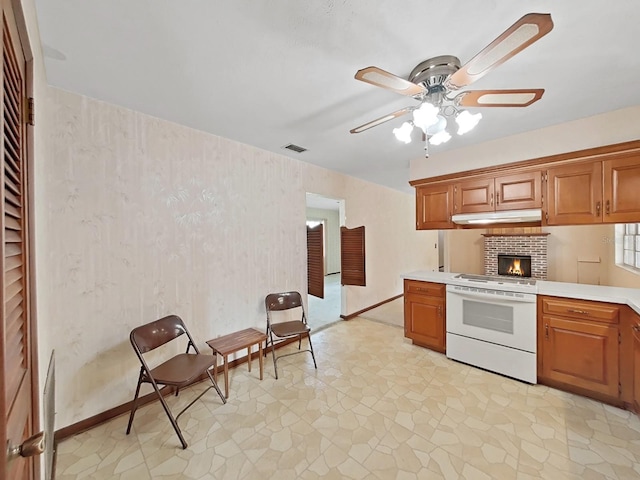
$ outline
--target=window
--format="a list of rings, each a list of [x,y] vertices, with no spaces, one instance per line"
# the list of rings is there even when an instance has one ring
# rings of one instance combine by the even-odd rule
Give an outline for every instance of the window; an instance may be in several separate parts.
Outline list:
[[[616,265],[629,269],[633,269],[636,273],[640,274],[640,223],[631,223],[629,224],[618,224],[615,228],[615,255]]]

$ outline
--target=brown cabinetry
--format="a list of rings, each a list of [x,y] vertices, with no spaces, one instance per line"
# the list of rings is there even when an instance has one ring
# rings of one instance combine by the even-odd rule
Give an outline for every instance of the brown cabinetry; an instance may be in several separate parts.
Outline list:
[[[451,220],[453,199],[452,194],[453,190],[451,185],[445,185],[425,186],[416,187],[416,227],[418,230],[427,229],[439,229],[454,228]]]
[[[569,391],[573,387],[580,393],[591,393],[600,398],[617,399],[620,395],[619,340],[619,306],[605,303],[553,297],[539,297],[539,307],[541,312],[539,326],[539,380],[543,383],[558,384]]]
[[[540,208],[542,200],[541,180],[542,176],[540,171],[530,171],[517,173],[491,178],[468,180],[454,184],[454,194],[455,198],[454,209],[455,213],[475,213]]]
[[[636,314],[634,321],[632,324],[632,339],[633,347],[632,352],[633,390],[633,399],[632,403],[633,407],[637,413],[640,413],[640,318]]]
[[[542,225],[574,225],[579,224],[640,222],[640,156],[640,140],[519,162],[412,181],[417,193],[417,229],[455,228],[450,215],[542,208],[544,215]],[[486,228],[485,224],[476,228]]]
[[[640,213],[640,155],[635,154],[623,156],[603,162],[603,223],[622,223],[639,221]]]
[[[547,180],[549,205],[547,211],[547,225],[585,224],[601,222],[602,198],[602,170],[601,162],[587,162],[585,163],[567,165],[550,168],[547,173]]]
[[[412,339],[412,343],[445,353],[445,284],[408,280],[404,280],[404,323],[405,337]]]
[[[640,156],[635,153],[631,155],[622,155],[603,161],[594,161],[551,168],[548,171],[548,191],[549,203],[547,225],[637,222],[640,218],[640,196],[638,192],[640,188]]]

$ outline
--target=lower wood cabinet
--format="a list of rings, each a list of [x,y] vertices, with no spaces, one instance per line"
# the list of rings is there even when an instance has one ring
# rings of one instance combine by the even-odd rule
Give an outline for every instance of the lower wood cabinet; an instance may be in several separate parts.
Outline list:
[[[620,399],[621,394],[620,373],[620,356],[619,305],[554,297],[539,297],[539,352],[540,358],[538,375],[540,383],[558,384],[567,391],[575,387],[578,393],[592,393],[598,398],[605,397],[610,400]]]
[[[633,396],[632,405],[636,412],[640,414],[640,317],[636,316],[636,318],[632,325],[632,330],[633,356],[632,360],[633,370]]]
[[[445,352],[446,324],[445,296],[446,288],[444,284],[408,280],[404,280],[404,325],[405,337],[412,339],[413,343],[422,346],[444,353]]]

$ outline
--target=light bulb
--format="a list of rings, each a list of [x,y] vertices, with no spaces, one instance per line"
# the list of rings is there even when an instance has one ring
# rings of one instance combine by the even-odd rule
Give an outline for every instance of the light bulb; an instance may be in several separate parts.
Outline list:
[[[446,126],[447,126],[447,122],[446,118],[442,115],[437,115],[436,120],[432,125],[428,127],[425,133],[430,136],[435,135],[445,130]]]
[[[401,141],[407,144],[411,142],[411,133],[413,129],[413,125],[409,122],[405,122],[398,128],[394,128],[393,133],[397,140]]]
[[[429,143],[433,145],[439,145],[443,143],[445,143],[451,139],[451,135],[445,130],[443,130],[440,132],[435,134],[429,138]]]
[[[438,121],[439,108],[427,102],[423,102],[419,108],[413,111],[413,115],[414,123],[417,127],[422,129],[426,133],[427,129]]]
[[[482,118],[482,113],[472,114],[466,110],[462,110],[456,117],[456,122],[458,125],[458,135],[462,135],[468,132],[474,128],[479,122]]]

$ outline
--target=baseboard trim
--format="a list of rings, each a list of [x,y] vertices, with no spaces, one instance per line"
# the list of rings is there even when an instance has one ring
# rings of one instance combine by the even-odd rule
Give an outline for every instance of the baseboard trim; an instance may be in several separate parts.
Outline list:
[[[132,404],[132,400],[125,403],[55,431],[55,443],[95,427],[116,417],[130,412]],[[152,392],[143,396],[139,397],[139,408],[158,399],[156,393]],[[248,358],[245,356],[229,362],[229,368],[234,368],[242,364],[247,363]],[[287,339],[281,341],[275,345],[276,349],[297,341],[296,337]],[[174,388],[164,387],[160,390],[164,396],[171,394],[176,390]],[[196,384],[209,378],[205,374],[194,381],[191,385]],[[223,373],[223,369],[218,368],[218,377],[224,381]],[[252,359],[258,359],[259,352],[252,352]]]
[[[403,294],[400,294],[383,301],[363,309],[348,315],[339,315],[344,320],[349,320],[358,316],[368,311],[390,302],[399,298],[403,297]]]

